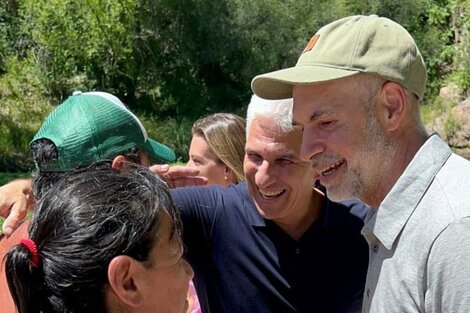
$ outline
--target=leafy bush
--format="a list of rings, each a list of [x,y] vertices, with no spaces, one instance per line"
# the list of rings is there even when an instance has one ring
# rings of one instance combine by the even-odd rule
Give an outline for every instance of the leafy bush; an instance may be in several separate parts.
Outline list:
[[[436,97],[432,102],[429,102],[425,105],[421,107],[421,114],[424,124],[427,125],[431,123],[433,121],[438,117],[444,114],[445,114],[448,109],[448,107],[443,101],[440,97]]]
[[[96,88],[108,90],[112,92],[119,87],[126,89],[128,81],[133,79],[132,73],[133,69],[132,55],[135,40],[134,35],[135,24],[134,15],[136,0],[86,0],[77,2],[73,0],[26,0],[21,2],[20,13],[22,24],[22,31],[31,35],[33,43],[31,49],[42,74],[41,79],[45,86],[59,99],[66,97],[75,89],[83,87],[87,90]]]
[[[31,176],[32,175],[28,172],[10,173],[6,173],[0,172],[0,186],[1,186],[15,179],[22,178],[27,178]]]
[[[0,1],[0,75],[6,71],[5,66],[6,61],[10,55],[15,54],[15,40],[18,35],[18,23],[19,21],[16,15],[16,7],[13,1]]]
[[[48,99],[45,97],[46,93],[39,79],[36,69],[29,59],[19,60],[15,57],[11,57],[6,64],[7,74],[0,77],[0,112],[0,171],[28,171],[32,166],[32,162],[29,150],[29,143],[35,133],[42,123],[44,117],[52,108]]]
[[[12,0],[0,2],[0,151],[0,168],[23,168],[29,161],[27,157],[29,140],[40,124],[43,116],[56,104],[61,102],[74,90],[103,90],[115,94],[134,110],[138,110],[152,136],[174,148],[180,161],[186,160],[192,121],[205,114],[216,112],[235,112],[242,115],[251,94],[250,81],[257,74],[293,65],[308,40],[321,26],[338,18],[354,14],[377,14],[394,19],[410,31],[419,46],[428,67],[429,79],[425,101],[431,109],[437,105],[434,99],[443,81],[456,81],[463,91],[470,87],[470,39],[468,35],[470,26],[470,0],[323,0],[319,1],[301,0],[85,0]]]
[[[188,154],[191,137],[191,129],[192,123],[187,119],[177,120],[171,117],[164,119],[158,119],[151,115],[141,115],[139,117],[147,131],[150,138],[154,139],[170,147],[174,150],[177,158],[177,162],[186,162],[188,159]]]
[[[453,37],[453,71],[449,76],[449,80],[457,84],[461,90],[466,91],[470,86],[470,36],[469,38],[470,20],[469,16],[470,10],[470,0],[449,0],[449,6],[453,17],[450,30],[452,31]]]
[[[449,112],[446,117],[445,120],[444,125],[445,135],[447,139],[449,139],[453,136],[454,136],[456,132],[460,130],[462,126],[461,122],[457,116],[451,112]]]

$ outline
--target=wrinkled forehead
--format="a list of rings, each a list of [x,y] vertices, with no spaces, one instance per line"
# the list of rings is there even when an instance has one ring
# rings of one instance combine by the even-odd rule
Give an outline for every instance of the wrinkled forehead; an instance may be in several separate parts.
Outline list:
[[[294,137],[301,136],[301,128],[294,125],[292,120],[284,121],[280,124],[275,118],[265,117],[259,117],[254,119],[252,123],[248,139],[249,140],[251,136],[258,137],[267,137],[276,138],[283,141],[290,140]]]
[[[270,153],[278,155],[292,155],[293,157],[299,154],[301,145],[302,135],[300,128],[301,127],[289,125],[289,127],[283,127],[276,123],[275,119],[267,118],[258,118],[253,121],[246,144],[246,152],[259,152]]]
[[[361,98],[365,95],[370,93],[371,88],[376,90],[370,86],[377,83],[377,78],[370,78],[368,79],[357,75],[351,77],[310,85],[293,85],[293,113],[295,113],[299,105],[306,105],[313,107],[319,105],[327,107],[332,103],[336,103],[346,105],[350,102],[355,99]]]

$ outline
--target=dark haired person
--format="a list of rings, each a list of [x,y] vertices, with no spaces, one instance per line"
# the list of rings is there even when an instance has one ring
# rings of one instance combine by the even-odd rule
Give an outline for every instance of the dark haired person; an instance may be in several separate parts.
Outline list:
[[[31,149],[36,166],[36,170],[33,175],[33,186],[30,180],[21,180],[27,200],[31,205],[53,186],[59,179],[75,169],[89,166],[93,164],[93,168],[120,168],[126,165],[126,161],[147,166],[153,163],[166,163],[174,161],[175,157],[174,152],[169,148],[149,138],[141,122],[117,97],[105,92],[76,92],[51,112],[47,117],[31,143]],[[26,235],[28,223],[24,222],[10,238],[1,238],[0,243],[0,260],[10,247]],[[2,303],[2,312],[14,312],[13,304],[10,296],[7,291],[3,269],[0,278],[0,303]],[[19,203],[12,208],[13,214],[5,222],[4,229],[11,232],[7,224],[20,220],[15,209]],[[29,193],[32,187],[34,196]]]
[[[180,219],[166,184],[147,169],[132,166],[131,170],[90,169],[69,173],[57,181],[39,200],[29,226],[28,237],[10,249],[5,258],[5,268],[9,287],[19,313],[33,313],[92,312],[113,313],[128,312],[153,313],[162,312],[185,313],[187,309],[186,295],[193,272],[188,263],[182,259],[183,251]]]

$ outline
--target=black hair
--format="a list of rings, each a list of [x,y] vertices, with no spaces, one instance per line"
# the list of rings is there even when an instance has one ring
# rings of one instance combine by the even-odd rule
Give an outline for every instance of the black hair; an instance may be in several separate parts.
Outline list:
[[[37,170],[33,172],[32,178],[33,186],[32,190],[35,198],[38,199],[46,192],[61,178],[69,173],[71,171],[66,171],[50,172],[41,170],[41,168],[59,157],[59,152],[55,144],[50,139],[42,138],[34,141],[29,145],[32,153],[33,159],[37,165]],[[123,154],[127,161],[132,163],[139,164],[140,162],[140,155],[141,149],[137,148]],[[88,169],[95,168],[102,168],[111,169],[112,160],[103,160],[87,166]]]
[[[86,313],[106,312],[104,291],[108,280],[107,271],[110,260],[119,255],[126,255],[144,263],[144,266],[154,266],[148,255],[158,239],[161,213],[165,212],[169,214],[171,222],[171,238],[181,243],[181,221],[172,199],[167,185],[147,169],[138,165],[126,170],[100,169],[75,171],[63,177],[39,200],[28,231],[30,237],[36,244],[39,256],[39,265],[35,266],[31,264],[31,253],[22,243],[12,247],[6,256],[5,268],[9,288],[19,313],[57,313],[61,312]]]

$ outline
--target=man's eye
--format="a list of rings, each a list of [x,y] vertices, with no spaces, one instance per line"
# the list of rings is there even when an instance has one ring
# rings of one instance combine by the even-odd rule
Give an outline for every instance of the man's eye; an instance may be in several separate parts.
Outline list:
[[[279,162],[277,163],[280,163],[282,165],[286,165],[293,164],[293,161],[289,159],[281,159],[277,161]]]
[[[261,156],[257,154],[252,153],[248,153],[247,155],[250,160],[254,162],[261,160]]]
[[[319,124],[323,127],[326,127],[334,125],[336,121],[332,120],[328,121],[323,121]]]

